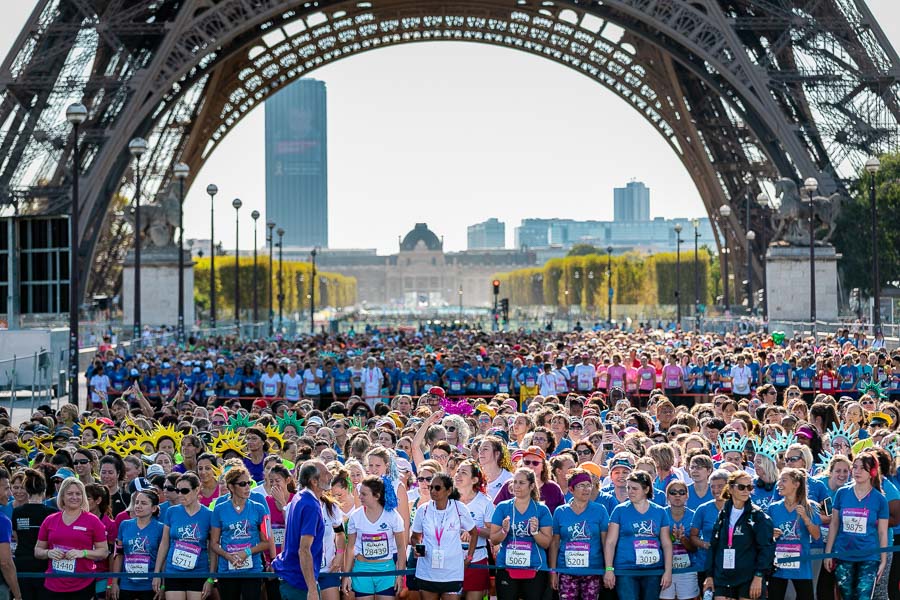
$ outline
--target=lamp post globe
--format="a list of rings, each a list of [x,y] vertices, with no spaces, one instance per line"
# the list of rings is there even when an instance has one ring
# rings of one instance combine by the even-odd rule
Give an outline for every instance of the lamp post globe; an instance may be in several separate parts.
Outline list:
[[[179,246],[178,269],[178,310],[177,335],[178,343],[183,345],[185,340],[184,319],[184,246],[184,242],[183,207],[185,198],[184,189],[185,180],[190,175],[190,169],[188,165],[182,162],[178,162],[173,168],[173,176],[179,181]]]
[[[732,208],[728,205],[724,205],[719,208],[719,212],[722,217],[726,218],[730,217],[732,213]]]
[[[73,125],[80,125],[87,119],[88,113],[87,109],[83,103],[73,103],[67,107],[66,114],[66,118],[69,123]]]
[[[134,158],[139,158],[148,151],[148,143],[145,139],[140,137],[136,137],[130,141],[128,145],[129,151]]]
[[[809,177],[804,180],[804,188],[810,195],[818,189],[818,183],[817,179],[813,177]]]
[[[763,208],[768,208],[770,205],[769,197],[765,192],[761,192],[757,195],[756,200],[758,205]]]

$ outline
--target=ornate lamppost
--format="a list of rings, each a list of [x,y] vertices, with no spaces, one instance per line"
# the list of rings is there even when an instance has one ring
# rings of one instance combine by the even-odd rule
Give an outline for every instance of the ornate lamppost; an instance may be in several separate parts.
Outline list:
[[[732,212],[730,205],[722,205],[719,210],[721,217],[725,220],[721,227],[723,239],[722,258],[721,262],[723,270],[724,298],[724,309],[726,313],[730,310],[729,275],[728,255],[730,252],[727,243],[727,236],[726,232],[727,224],[727,219],[731,216]]]
[[[676,309],[677,325],[679,329],[681,328],[682,314],[682,310],[680,290],[680,247],[683,241],[680,236],[683,229],[683,226],[679,223],[675,223],[674,230],[676,233],[676,284],[675,289]]]
[[[179,162],[173,168],[173,175],[179,182],[179,241],[178,246],[179,250],[178,263],[178,311],[177,334],[178,343],[183,346],[185,342],[184,315],[185,306],[184,303],[184,241],[183,206],[185,198],[184,183],[190,172],[189,166],[183,162]]]
[[[210,234],[210,285],[209,289],[210,301],[210,328],[216,329],[216,291],[215,268],[215,258],[216,254],[214,230],[214,199],[219,190],[215,184],[209,184],[205,190],[210,197],[210,221],[211,225]]]
[[[239,275],[239,210],[242,206],[242,202],[239,198],[235,198],[232,203],[236,213],[235,261],[234,284],[234,313],[236,333],[239,338],[241,334],[240,325],[240,298]]]
[[[878,158],[873,156],[866,161],[865,166],[866,171],[869,172],[871,221],[871,235],[873,251],[873,280],[872,284],[873,302],[873,335],[877,334],[881,329],[880,281],[879,262],[879,249],[877,225],[876,181],[876,176],[881,166]]]
[[[252,279],[253,283],[253,293],[252,297],[253,307],[253,311],[252,315],[254,327],[255,329],[258,325],[258,259],[257,236],[257,223],[260,216],[259,211],[255,210],[250,213],[254,223],[254,238],[253,261],[253,275]]]
[[[273,290],[273,258],[274,238],[273,231],[276,225],[274,221],[269,221],[266,223],[267,231],[267,237],[266,239],[269,250],[268,286],[268,309],[269,331],[270,337],[274,335],[274,313]]]
[[[74,103],[67,108],[66,117],[73,129],[72,201],[70,223],[69,276],[69,339],[68,374],[69,402],[78,405],[79,401],[78,375],[79,371],[78,359],[79,343],[79,306],[80,302],[79,287],[79,261],[77,260],[78,244],[79,194],[80,163],[79,126],[87,119],[88,113],[87,108],[82,103]]]
[[[277,230],[278,239],[279,257],[279,268],[278,281],[279,291],[278,295],[279,313],[278,318],[279,326],[279,330],[283,330],[283,303],[284,299],[283,286],[283,238],[285,231],[282,227]]]
[[[142,138],[138,137],[131,140],[129,144],[129,151],[135,159],[135,186],[134,209],[135,234],[134,275],[134,307],[133,330],[133,340],[135,344],[140,344],[141,340],[141,236],[140,209],[141,182],[140,159],[146,152],[148,148],[148,142]]]

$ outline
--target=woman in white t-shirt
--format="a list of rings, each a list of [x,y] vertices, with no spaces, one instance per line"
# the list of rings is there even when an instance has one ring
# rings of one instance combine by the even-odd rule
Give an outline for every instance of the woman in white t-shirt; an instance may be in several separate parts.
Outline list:
[[[513,478],[509,470],[511,464],[505,444],[499,437],[489,435],[484,438],[478,448],[477,458],[486,479],[486,494],[493,500],[504,486]]]
[[[345,541],[343,521],[345,515],[337,502],[327,496],[323,496],[322,503],[322,512],[325,526],[324,531],[322,560],[318,582],[321,600],[339,600],[341,580],[339,576],[329,574],[341,571],[343,567],[345,547]]]
[[[280,374],[276,372],[276,363],[270,360],[266,365],[266,371],[260,377],[259,385],[263,397],[268,398],[275,398],[280,396],[282,379]]]
[[[405,522],[396,511],[397,497],[388,479],[370,475],[364,478],[359,489],[359,496],[362,506],[350,515],[347,525],[347,548],[353,548],[353,552],[344,552],[344,572],[378,573],[406,569],[406,554],[402,551],[406,546]],[[374,600],[391,600],[404,586],[404,576],[378,575],[357,578],[343,577],[342,590],[346,595],[353,591],[358,599],[374,597]],[[397,560],[395,565],[393,558],[396,554]]]
[[[423,600],[457,600],[462,590],[465,565],[471,562],[475,549],[474,544],[463,550],[460,540],[464,532],[472,540],[478,536],[478,530],[465,505],[459,502],[459,493],[454,487],[452,478],[443,472],[434,475],[430,487],[432,500],[417,512],[412,527],[411,544],[415,546],[418,557],[416,572],[417,585]]]
[[[459,465],[454,476],[454,483],[460,494],[460,500],[465,506],[473,520],[477,529],[477,536],[463,535],[463,548],[476,546],[470,565],[487,565],[490,528],[490,521],[494,508],[493,502],[484,492],[486,481],[485,475],[475,460],[466,460]],[[463,592],[465,600],[480,600],[488,593],[490,586],[490,572],[485,568],[474,568],[470,566],[465,569],[463,584]]]
[[[283,394],[284,398],[290,402],[295,402],[300,400],[303,382],[303,378],[297,373],[297,367],[295,363],[291,363],[288,368],[288,373],[282,376],[282,381],[284,388]]]

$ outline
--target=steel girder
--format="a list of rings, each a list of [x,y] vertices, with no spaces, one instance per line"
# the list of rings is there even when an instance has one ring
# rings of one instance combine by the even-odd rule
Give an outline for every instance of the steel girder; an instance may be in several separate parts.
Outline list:
[[[246,113],[285,85],[325,64],[364,51],[416,41],[469,41],[509,47],[554,60],[596,80],[631,105],[661,134],[691,174],[710,215],[718,221],[718,208],[727,203],[734,207],[730,221],[717,226],[720,245],[729,244],[736,269],[745,262],[745,203],[753,201],[763,179],[818,177],[823,192],[847,189],[868,155],[898,148],[900,113],[897,56],[862,0],[603,0],[394,0],[301,2],[294,0],[42,0],[0,70],[0,204],[17,199],[20,212],[65,211],[71,142],[64,116],[66,104],[81,99],[91,111],[83,137],[81,260],[91,257],[114,194],[131,194],[127,142],[137,134],[149,138],[152,148],[144,160],[148,196],[161,192],[170,180],[172,164],[184,159],[195,175],[219,142]],[[755,214],[751,227],[758,232],[768,225]],[[760,263],[754,259],[755,279],[760,280]]]

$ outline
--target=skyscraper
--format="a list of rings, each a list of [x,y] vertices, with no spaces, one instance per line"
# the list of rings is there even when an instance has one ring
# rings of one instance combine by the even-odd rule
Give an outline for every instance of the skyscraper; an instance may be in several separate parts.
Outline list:
[[[650,192],[643,182],[635,181],[631,181],[627,183],[625,188],[614,188],[614,221],[650,221]]]
[[[496,218],[491,218],[485,221],[467,227],[467,247],[469,250],[478,249],[501,249],[505,247],[505,223],[500,221]]]
[[[268,99],[265,106],[266,190],[266,218],[285,230],[284,246],[311,247],[315,246],[328,247],[327,129],[326,108],[326,87],[324,82],[312,79],[300,79]]]

